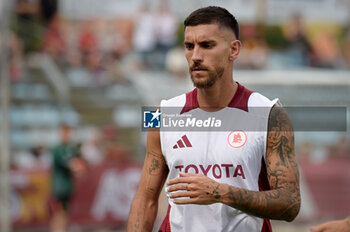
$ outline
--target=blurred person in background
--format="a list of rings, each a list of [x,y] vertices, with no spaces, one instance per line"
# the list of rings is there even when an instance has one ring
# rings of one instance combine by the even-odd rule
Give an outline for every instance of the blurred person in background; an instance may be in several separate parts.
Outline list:
[[[336,220],[323,223],[315,226],[310,229],[310,232],[350,232],[350,216],[346,218],[341,220]]]
[[[9,46],[9,53],[10,57],[9,64],[10,68],[9,69],[11,80],[12,82],[16,82],[21,81],[24,76],[23,63],[23,48],[22,43],[18,37],[13,33],[11,31],[10,35]],[[0,37],[1,39],[1,34]]]
[[[95,51],[100,50],[100,47],[97,35],[95,33],[94,28],[96,25],[96,21],[94,20],[87,20],[82,23],[82,24],[79,30],[78,35],[78,46],[83,56],[84,57],[88,56],[90,53]]]
[[[102,138],[100,139],[104,142],[102,143],[103,149],[103,158],[104,158],[103,162],[111,164],[116,163],[126,163],[131,161],[131,154],[125,146],[118,142],[118,129],[113,125],[107,125],[101,129]]]
[[[72,130],[71,126],[67,125],[61,125],[59,130],[60,134],[60,143],[52,149],[53,160],[52,169],[52,192],[53,198],[50,204],[52,212],[52,216],[51,220],[50,225],[51,232],[64,232],[67,230],[68,222],[68,216],[71,197],[74,189],[73,183],[74,181],[74,175],[80,175],[84,170],[84,166],[83,161],[79,158],[79,154],[77,145],[73,143],[71,135],[72,135]]]
[[[92,83],[92,86],[102,86],[106,85],[109,79],[108,73],[104,64],[104,54],[99,50],[91,50],[86,56],[86,67],[90,75],[90,79]]]
[[[55,15],[51,20],[43,36],[42,43],[44,51],[51,55],[52,58],[57,62],[63,64],[66,58],[67,45],[66,47],[65,35],[63,25],[63,20],[59,15]]]
[[[38,169],[48,169],[51,167],[51,163],[52,161],[50,155],[44,145],[39,145],[37,146],[36,146],[31,149],[31,153],[33,157],[33,170]]]
[[[158,197],[167,178],[166,189],[169,204],[168,213],[159,231],[272,231],[269,219],[292,221],[298,214],[300,207],[299,174],[294,152],[294,133],[288,116],[285,110],[279,106],[278,99],[272,101],[257,93],[252,92],[233,80],[233,64],[240,53],[239,28],[235,17],[225,9],[220,7],[205,7],[192,12],[185,20],[185,50],[192,81],[196,88],[189,93],[161,102],[161,107],[180,106],[179,114],[200,110],[210,113],[225,110],[233,128],[240,128],[245,125],[236,125],[239,117],[252,117],[256,120],[261,119],[257,124],[262,127],[256,128],[258,135],[239,133],[235,131],[213,131],[175,131],[149,130],[147,138],[147,151],[140,183],[130,210],[127,231],[152,231],[158,207]],[[267,110],[263,113],[254,112],[254,106],[264,106]],[[248,120],[240,123],[252,123]]]
[[[173,75],[178,78],[185,78],[187,75],[188,71],[188,67],[186,59],[183,45],[179,44],[179,45],[171,49],[166,55],[165,62],[166,70]]]
[[[175,46],[176,40],[176,33],[178,28],[177,19],[176,17],[169,9],[167,1],[161,1],[157,14],[155,16],[155,32],[157,37],[156,48],[157,53],[159,53],[157,57],[157,63],[158,68],[163,69],[165,68],[165,61],[166,55],[171,48]]]
[[[23,45],[24,52],[27,53],[39,50],[40,46],[42,33],[43,31],[40,25],[41,19],[41,9],[40,0],[14,0],[14,19],[13,24],[14,30],[17,35],[20,39]]]
[[[83,59],[82,55],[78,49],[73,49],[68,52],[68,66],[65,74],[66,74],[67,77],[71,86],[74,87],[82,87],[82,86],[86,87],[90,85],[92,85],[88,71],[83,65]]]
[[[302,66],[306,66],[310,65],[310,58],[312,54],[312,49],[309,41],[307,37],[303,20],[302,16],[299,14],[294,14],[291,18],[286,27],[284,27],[284,35],[287,40],[287,44],[286,53],[288,59],[288,63],[293,65]]]
[[[97,129],[92,129],[89,133],[86,140],[82,142],[81,151],[82,155],[89,165],[93,166],[101,164],[104,158],[103,148],[102,144],[103,142],[103,138],[100,131]]]
[[[123,18],[116,19],[113,24],[114,24],[114,34],[112,52],[114,58],[119,60],[129,53],[132,49],[132,36],[134,25],[132,18],[126,17],[121,17]]]
[[[239,59],[237,60],[237,64],[239,68],[248,69],[263,69],[267,67],[269,53],[269,49],[266,43],[263,39],[257,27],[254,25],[252,26],[248,26],[242,27],[242,47],[240,53]]]
[[[345,42],[344,50],[344,54],[347,67],[350,67],[350,24],[349,24],[346,29],[345,34],[345,39],[344,44]]]
[[[350,141],[348,137],[349,136],[344,135],[340,137],[337,142],[333,147],[332,151],[329,158],[334,159],[344,160],[345,161],[350,160]]]
[[[139,64],[139,68],[144,69],[154,68],[154,64],[152,60],[153,53],[157,42],[155,30],[155,24],[156,26],[155,18],[153,14],[150,9],[150,4],[146,1],[141,8],[138,14],[135,18],[134,25],[135,25],[134,29],[133,38],[133,45],[134,49],[141,59],[141,63]]]
[[[329,31],[324,30],[318,34],[312,42],[312,47],[313,53],[311,61],[311,66],[321,68],[326,68],[333,69],[338,68],[340,67],[342,63],[340,51],[335,34]]]

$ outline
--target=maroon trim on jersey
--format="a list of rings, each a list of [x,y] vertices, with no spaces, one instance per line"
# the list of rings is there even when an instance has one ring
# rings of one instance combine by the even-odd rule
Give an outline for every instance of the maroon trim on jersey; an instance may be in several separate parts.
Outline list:
[[[242,110],[248,112],[248,100],[253,91],[250,90],[246,88],[237,82],[236,82],[238,85],[238,87],[236,92],[234,96],[228,106],[229,107],[237,108]]]
[[[197,99],[197,88],[196,88],[190,92],[186,93],[186,100],[185,105],[182,110],[180,114],[182,114],[190,111],[199,107]]]
[[[228,106],[229,107],[240,109],[245,111],[248,112],[248,100],[253,91],[250,90],[246,88],[237,82],[238,86],[237,91],[230,102]],[[180,114],[182,114],[190,111],[199,107],[198,101],[197,98],[197,88],[196,88],[190,92],[186,93],[186,100],[185,105],[182,110]]]
[[[259,176],[258,185],[259,183],[259,191],[263,191],[270,190],[270,185],[267,177],[267,173],[266,166],[264,158],[262,158],[261,164],[261,168]],[[262,232],[272,232],[272,227],[269,219],[264,219],[263,224],[261,231]]]
[[[170,224],[170,220],[169,219],[171,206],[169,204],[168,208],[167,213],[158,231],[159,232],[171,232]]]

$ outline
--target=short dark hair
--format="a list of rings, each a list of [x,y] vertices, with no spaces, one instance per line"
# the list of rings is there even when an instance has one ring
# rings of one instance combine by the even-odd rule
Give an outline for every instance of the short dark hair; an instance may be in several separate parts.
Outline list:
[[[200,8],[194,11],[185,19],[184,23],[185,29],[187,25],[188,26],[195,26],[199,25],[206,24],[218,23],[219,25],[232,30],[234,33],[237,39],[239,39],[239,27],[238,23],[236,19],[230,12],[225,9],[221,7],[215,6],[207,6],[209,7]]]

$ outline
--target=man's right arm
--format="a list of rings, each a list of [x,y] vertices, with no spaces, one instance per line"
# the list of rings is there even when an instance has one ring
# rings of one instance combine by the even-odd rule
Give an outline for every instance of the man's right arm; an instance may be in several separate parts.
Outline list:
[[[168,174],[168,169],[161,150],[159,130],[149,130],[147,137],[147,151],[142,172],[142,174],[139,186],[131,206],[127,228],[127,232],[131,232],[152,231],[158,208],[158,201],[159,195]]]

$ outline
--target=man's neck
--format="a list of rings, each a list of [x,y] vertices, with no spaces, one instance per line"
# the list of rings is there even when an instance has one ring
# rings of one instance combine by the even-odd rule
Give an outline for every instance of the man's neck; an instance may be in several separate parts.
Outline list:
[[[206,111],[216,111],[228,106],[231,101],[236,93],[238,86],[238,84],[231,79],[233,78],[229,79],[225,79],[228,81],[226,81],[223,79],[218,80],[212,87],[208,88],[202,88],[198,89],[197,98],[200,109],[201,108]]]

